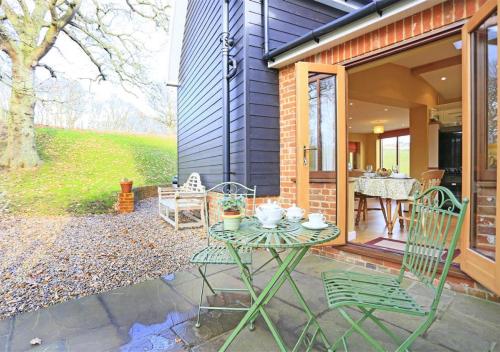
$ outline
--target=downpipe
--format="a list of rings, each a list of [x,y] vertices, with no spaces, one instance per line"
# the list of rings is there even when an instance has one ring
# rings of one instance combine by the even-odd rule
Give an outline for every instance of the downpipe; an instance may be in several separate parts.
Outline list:
[[[231,78],[234,77],[237,71],[237,62],[230,54],[230,50],[234,45],[234,41],[229,32],[229,8],[230,0],[222,0],[222,30],[221,39],[222,61],[222,97],[223,133],[223,182],[230,182],[230,176],[230,107],[229,86]]]

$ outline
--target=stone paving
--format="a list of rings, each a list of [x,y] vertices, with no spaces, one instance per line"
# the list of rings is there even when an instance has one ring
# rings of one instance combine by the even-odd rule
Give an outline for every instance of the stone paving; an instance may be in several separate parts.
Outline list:
[[[242,317],[242,313],[214,311],[203,315],[202,326],[198,329],[194,327],[197,301],[199,296],[200,280],[196,271],[192,270],[100,294],[79,299],[0,321],[0,352],[21,351],[184,351],[202,352],[217,351],[230,332]],[[423,338],[418,338],[411,351],[500,351],[500,305],[445,290],[441,303],[438,318]],[[336,268],[364,271],[368,270],[356,266],[308,254],[293,275],[313,311],[318,314],[319,321],[332,341],[349,326],[337,312],[327,310],[320,277],[320,272]],[[267,310],[287,341],[291,345],[306,321],[290,288],[285,284]],[[230,351],[277,351],[276,344],[260,317],[253,332],[246,329],[240,334],[231,347]],[[237,269],[231,266],[213,267],[209,269],[211,279],[218,285],[243,287]],[[417,325],[417,319],[395,314],[379,313],[380,317],[390,324],[392,330],[401,336],[405,336]],[[207,297],[211,304],[236,304],[247,301],[246,295],[234,294]],[[423,303],[430,301],[426,289],[415,282],[409,280],[404,283],[415,298]],[[355,334],[349,339],[351,351],[370,351],[369,347]],[[262,288],[273,273],[273,268],[269,266],[254,278],[256,286]],[[366,324],[367,328],[391,351],[395,346],[373,325]],[[259,252],[254,257],[257,266],[268,257],[266,252]],[[41,338],[42,345],[30,346],[32,338]],[[323,351],[319,345],[315,351]]]

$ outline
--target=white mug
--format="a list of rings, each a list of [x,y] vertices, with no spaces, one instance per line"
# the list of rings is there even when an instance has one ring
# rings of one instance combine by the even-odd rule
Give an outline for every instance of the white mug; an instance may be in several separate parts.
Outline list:
[[[310,213],[308,217],[310,223],[314,225],[320,225],[324,224],[326,219],[324,215],[320,213]]]

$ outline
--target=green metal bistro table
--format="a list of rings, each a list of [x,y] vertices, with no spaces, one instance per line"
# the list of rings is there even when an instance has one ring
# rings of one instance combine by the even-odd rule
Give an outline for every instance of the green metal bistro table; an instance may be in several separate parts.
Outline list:
[[[325,347],[330,348],[329,342],[291,275],[294,270],[311,246],[317,245],[331,241],[338,237],[340,233],[339,228],[329,223],[327,228],[320,230],[308,230],[299,223],[294,223],[284,220],[274,229],[264,229],[255,217],[248,217],[243,219],[240,228],[236,231],[224,231],[222,222],[211,226],[208,231],[210,236],[225,243],[229,252],[236,262],[240,269],[241,277],[254,301],[252,305],[243,318],[219,350],[226,351],[237,335],[260,315],[263,317],[281,351],[289,351],[277,328],[266,311],[266,306],[286,281],[288,281],[295,295],[299,301],[308,320],[292,351],[298,351],[300,346],[304,343],[306,348],[299,349],[308,351],[312,348],[316,338],[320,338]],[[261,293],[258,296],[252,285],[251,273],[238,254],[238,248],[266,248],[278,264],[278,268]],[[279,249],[288,249],[287,254],[283,260],[280,256]],[[311,335],[307,334],[311,331]]]

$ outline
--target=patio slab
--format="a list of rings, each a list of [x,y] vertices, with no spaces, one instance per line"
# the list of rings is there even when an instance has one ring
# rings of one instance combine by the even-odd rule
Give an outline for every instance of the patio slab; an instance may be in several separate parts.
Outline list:
[[[210,311],[203,314],[201,328],[194,327],[201,280],[194,269],[93,296],[78,299],[33,312],[0,321],[0,352],[27,351],[164,351],[168,352],[189,351],[216,351],[241,319],[243,312]],[[445,290],[437,320],[427,333],[412,346],[412,351],[500,351],[500,305]],[[342,269],[371,272],[367,269],[313,255],[307,255],[292,274],[331,342],[349,327],[337,311],[327,311],[320,275],[323,270]],[[292,345],[307,320],[286,282],[267,310],[288,344]],[[229,351],[276,351],[277,347],[262,318],[257,318],[255,332],[245,328],[232,345]],[[419,319],[389,313],[378,313],[398,335],[405,338],[416,325]],[[210,270],[210,278],[218,285],[244,287],[237,269],[226,266],[219,268],[213,266]],[[236,293],[214,296],[207,290],[206,300],[212,304],[229,304],[235,306],[248,303],[248,294]],[[410,280],[404,283],[416,298],[427,304],[429,299],[424,288]],[[275,270],[271,265],[255,276],[255,286],[261,289]],[[372,324],[368,323],[366,328],[389,349],[395,348],[392,342]],[[355,334],[348,340],[353,351],[370,350],[362,338]],[[254,258],[256,263],[263,263],[270,255],[264,251],[258,251]],[[41,346],[30,347],[30,340],[36,337],[42,338]],[[323,347],[318,344],[314,351],[324,351]],[[359,311],[349,310],[355,316],[359,316]]]

